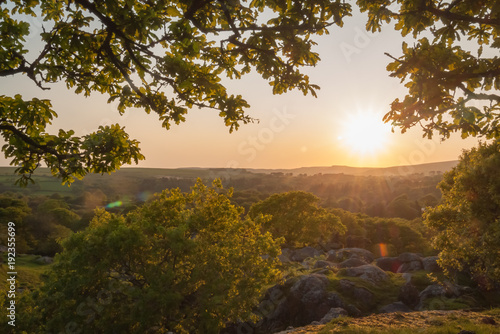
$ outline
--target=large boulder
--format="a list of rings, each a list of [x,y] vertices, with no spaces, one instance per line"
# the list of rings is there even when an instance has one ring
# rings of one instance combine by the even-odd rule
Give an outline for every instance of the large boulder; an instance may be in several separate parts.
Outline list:
[[[442,268],[438,265],[437,260],[440,258],[437,256],[431,256],[422,259],[423,269],[426,271],[434,273],[441,272],[442,270]]]
[[[368,263],[369,263],[373,262],[375,258],[372,252],[369,251],[365,249],[359,248],[344,248],[336,251],[335,250],[335,254],[337,261],[341,262],[354,256],[358,256],[357,257],[362,259]]]
[[[397,273],[405,273],[417,271],[423,269],[422,259],[419,254],[411,253],[403,253],[399,255],[398,259],[401,263],[401,266],[398,268]]]
[[[315,269],[322,268],[333,268],[337,266],[333,263],[328,261],[321,260],[319,260],[314,264],[313,268]]]
[[[305,259],[310,258],[321,255],[321,252],[314,248],[309,246],[295,250],[291,256],[291,260],[294,261],[299,262],[303,262]]]
[[[404,262],[421,261],[421,257],[419,254],[406,252],[401,254],[398,257],[399,260],[404,263]]]
[[[345,269],[345,275],[349,277],[358,277],[376,286],[378,283],[388,281],[389,277],[387,273],[378,267],[373,265],[367,264],[369,265],[363,265],[358,267],[350,268]]]
[[[354,300],[356,300],[358,304],[366,310],[370,309],[375,306],[374,303],[374,294],[365,288],[356,286],[356,284],[346,279],[342,279],[339,283],[340,284],[340,288],[342,292],[350,297]]]
[[[389,313],[402,312],[404,313],[413,311],[410,308],[402,302],[396,302],[385,306],[380,309],[380,313]]]
[[[367,264],[368,263],[361,258],[357,257],[352,257],[344,261],[339,264],[339,268],[349,268],[362,266]]]
[[[353,293],[352,295],[354,299],[360,303],[360,304],[369,308],[373,307],[374,302],[375,302],[374,298],[374,294],[365,288],[363,287],[357,287],[353,289]]]
[[[309,306],[317,303],[321,301],[325,298],[326,288],[328,284],[328,278],[324,275],[319,275],[313,274],[311,275],[307,275],[300,277],[298,281],[294,284],[290,290],[291,296],[299,301],[305,305],[303,306]]]
[[[418,310],[422,310],[424,308],[424,304],[427,299],[438,297],[445,297],[447,293],[447,292],[446,288],[440,285],[436,284],[432,285],[430,285],[423,290],[419,295],[419,303],[417,307]]]
[[[409,273],[421,270],[423,269],[423,266],[421,261],[410,261],[412,262],[408,262],[401,264],[402,265],[398,268],[397,273]]]
[[[396,257],[383,257],[376,259],[376,260],[375,264],[380,268],[385,271],[388,271],[396,273],[398,269],[401,265],[401,261]]]
[[[419,297],[421,300],[433,297],[438,297],[446,295],[446,288],[442,286],[437,284],[427,286],[421,293],[420,291]]]
[[[344,303],[340,296],[334,292],[328,291],[329,280],[325,275],[315,274],[306,275],[287,281],[284,286],[276,286],[270,289],[266,294],[264,300],[259,307],[259,312],[263,319],[258,324],[238,324],[239,327],[245,326],[252,328],[253,332],[258,333],[274,333],[285,329],[290,326],[297,327],[305,326],[315,321],[319,321],[333,308],[344,308]],[[236,333],[239,331],[228,331],[228,333]]]

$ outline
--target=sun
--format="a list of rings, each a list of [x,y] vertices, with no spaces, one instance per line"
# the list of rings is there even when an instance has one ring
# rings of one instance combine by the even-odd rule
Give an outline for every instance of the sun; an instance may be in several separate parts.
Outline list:
[[[382,114],[378,114],[371,111],[360,111],[354,114],[349,114],[341,124],[340,134],[337,139],[341,141],[347,150],[359,155],[375,155],[381,152],[386,148],[389,141],[389,136],[391,132],[391,125],[382,122]]]

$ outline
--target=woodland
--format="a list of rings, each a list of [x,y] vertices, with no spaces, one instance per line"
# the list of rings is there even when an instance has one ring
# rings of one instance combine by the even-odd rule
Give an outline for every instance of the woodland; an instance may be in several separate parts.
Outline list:
[[[0,78],[24,77],[36,88],[31,95],[0,95],[0,132],[3,142],[2,151],[13,169],[1,178],[0,217],[3,257],[0,301],[1,333],[272,333],[308,326],[324,326],[311,332],[384,333],[388,331],[368,323],[363,330],[355,324],[377,313],[393,313],[402,320],[406,313],[440,310],[419,326],[430,333],[497,333],[499,324],[500,240],[500,94],[500,3],[495,0],[270,0],[181,0],[177,1],[123,0],[0,0]],[[455,167],[443,174],[382,176],[255,174],[239,169],[235,175],[213,169],[200,176],[200,170],[177,171],[176,175],[156,177],[126,175],[124,167],[144,160],[139,141],[133,138],[119,124],[99,126],[96,131],[81,135],[68,128],[52,131],[51,122],[58,117],[57,102],[44,98],[43,92],[60,83],[81,96],[104,95],[120,115],[138,109],[155,116],[166,130],[185,121],[193,107],[216,112],[230,132],[256,120],[250,113],[251,101],[231,92],[227,79],[243,79],[252,71],[268,83],[273,94],[283,94],[293,90],[314,96],[319,88],[301,69],[319,63],[315,37],[329,33],[329,27],[340,28],[358,10],[366,16],[366,31],[395,30],[410,41],[402,43],[399,55],[388,54],[387,72],[406,89],[405,97],[395,97],[382,120],[401,132],[419,127],[424,138],[479,137],[484,141],[463,153]],[[479,310],[473,318],[446,310]],[[405,334],[404,326],[395,323],[389,332]],[[74,186],[62,189],[46,178]],[[37,30],[28,21],[34,18],[41,23]],[[27,37],[34,33],[37,44]]]

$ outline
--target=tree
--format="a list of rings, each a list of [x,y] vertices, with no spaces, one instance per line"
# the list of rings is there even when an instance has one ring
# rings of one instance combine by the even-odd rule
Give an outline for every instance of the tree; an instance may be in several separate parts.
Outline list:
[[[77,94],[88,96],[95,92],[108,95],[110,101],[117,101],[120,115],[131,107],[143,108],[147,113],[155,112],[165,128],[183,121],[188,110],[193,107],[211,108],[217,110],[231,131],[252,120],[244,111],[250,105],[239,95],[230,95],[221,80],[223,77],[238,78],[254,69],[271,84],[274,94],[280,94],[295,88],[305,93],[314,93],[319,87],[309,82],[309,78],[297,69],[303,66],[314,66],[320,57],[312,51],[312,35],[328,33],[327,27],[334,24],[341,26],[343,18],[349,14],[350,6],[339,0],[274,1],[202,0],[182,1],[116,0],[102,1],[80,0],[51,1],[45,0],[12,0],[0,2],[0,28],[2,32],[0,54],[0,76],[25,75],[41,89],[49,89],[52,83],[63,82]],[[0,96],[0,131],[6,143],[2,149],[13,165],[19,166],[17,172],[22,176],[21,183],[26,183],[35,169],[43,162],[66,183],[92,172],[97,173],[111,172],[124,164],[143,159],[136,140],[132,140],[119,125],[100,127],[98,131],[82,137],[75,136],[73,130],[61,130],[54,135],[46,133],[46,126],[57,116],[49,100],[36,98],[28,99],[16,96]],[[26,38],[32,28],[25,18],[30,16],[38,18],[43,24],[39,35],[43,46],[36,52],[28,49]]]
[[[280,240],[274,240],[269,233],[262,234],[260,230],[261,219],[241,219],[242,209],[230,203],[230,192],[225,194],[218,181],[210,188],[198,181],[190,193],[181,193],[179,189],[165,191],[143,206],[125,216],[111,214],[100,209],[86,231],[75,233],[63,243],[64,251],[57,256],[54,266],[40,291],[33,295],[34,302],[25,306],[32,317],[26,330],[31,333],[51,333],[65,331],[85,333],[215,333],[229,321],[248,320],[252,315],[252,309],[258,302],[264,287],[279,280],[279,273],[277,269]]]
[[[331,235],[337,233],[342,235],[345,231],[345,226],[341,223],[339,218],[329,212],[325,209],[318,206],[319,198],[310,193],[299,191],[292,191],[285,193],[275,194],[262,201],[256,203],[249,209],[249,216],[255,218],[261,215],[267,215],[271,216],[270,220],[263,225],[264,231],[269,231],[275,237],[284,237],[287,246],[291,247],[309,245],[313,245],[322,239],[329,240]]]
[[[500,157],[500,141],[495,141],[490,144],[481,144],[476,148],[464,152],[458,165],[449,172],[444,174],[444,179],[439,185],[443,195],[441,204],[434,208],[428,209],[425,215],[425,223],[438,232],[433,240],[434,246],[441,251],[439,263],[444,268],[446,273],[451,274],[457,271],[469,272],[476,281],[486,288],[491,287],[492,282],[500,282],[500,179],[499,175]]]
[[[395,99],[390,110],[383,119],[389,121],[404,132],[409,128],[419,124],[423,127],[424,135],[431,138],[435,130],[445,139],[453,132],[461,132],[462,138],[480,135],[489,138],[500,138],[500,93],[500,60],[497,54],[500,47],[500,3],[495,0],[452,0],[446,1],[424,0],[383,0],[379,1],[357,0],[361,10],[368,12],[367,30],[380,31],[384,22],[395,21],[395,27],[405,36],[410,34],[419,39],[413,46],[403,43],[403,56],[396,58],[389,55],[394,61],[387,66],[393,77],[399,78],[409,90],[403,101]]]

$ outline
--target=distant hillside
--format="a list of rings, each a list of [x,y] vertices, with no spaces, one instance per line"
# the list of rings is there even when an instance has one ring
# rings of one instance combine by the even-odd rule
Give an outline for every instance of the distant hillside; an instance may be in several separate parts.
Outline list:
[[[414,174],[423,174],[427,175],[436,174],[440,174],[450,170],[457,165],[458,161],[442,162],[381,168],[356,167],[342,166],[308,167],[304,167],[292,169],[261,169],[243,168],[239,169],[219,168],[152,168],[126,167],[111,175],[118,175],[122,177],[153,177],[194,178],[198,177],[205,178],[212,178],[232,176],[242,176],[259,173],[269,174],[276,173],[281,173],[295,175],[340,174],[358,176],[404,176]],[[8,179],[13,182],[16,178],[14,172],[16,167],[0,167],[0,181]],[[39,168],[35,173],[34,178],[51,178],[50,171],[46,168]],[[87,178],[93,180],[97,179],[102,180],[102,177],[97,175],[88,175]]]
[[[415,165],[398,166],[382,168],[353,167],[345,166],[315,167],[304,167],[293,169],[246,169],[249,171],[256,173],[293,173],[293,175],[304,174],[308,175],[323,174],[340,174],[351,175],[374,176],[387,176],[398,175],[421,174],[442,173],[450,170],[457,165],[458,161],[449,161],[445,162],[441,162]]]

